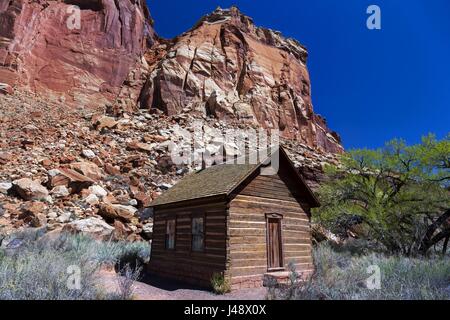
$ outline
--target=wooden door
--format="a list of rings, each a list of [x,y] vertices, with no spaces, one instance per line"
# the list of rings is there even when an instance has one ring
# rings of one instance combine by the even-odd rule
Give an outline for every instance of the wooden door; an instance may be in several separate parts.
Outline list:
[[[281,219],[277,218],[267,218],[267,241],[268,263],[268,269],[273,270],[282,269],[283,267],[282,245],[281,228]]]

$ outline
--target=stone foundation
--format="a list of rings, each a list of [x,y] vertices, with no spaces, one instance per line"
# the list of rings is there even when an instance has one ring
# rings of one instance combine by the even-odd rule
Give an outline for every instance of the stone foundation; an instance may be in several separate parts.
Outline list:
[[[263,275],[257,275],[255,276],[242,277],[234,278],[231,281],[231,288],[232,290],[236,290],[252,288],[258,288],[263,286]]]

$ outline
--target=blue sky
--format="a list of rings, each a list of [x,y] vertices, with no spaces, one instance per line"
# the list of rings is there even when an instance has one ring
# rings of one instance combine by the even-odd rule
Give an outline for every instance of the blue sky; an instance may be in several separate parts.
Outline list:
[[[230,1],[208,0],[148,0],[149,7],[155,22],[155,28],[159,35],[168,38],[173,37],[187,30],[202,16],[220,6],[224,8],[236,5],[246,14],[252,17],[257,25],[281,31],[284,35],[295,38],[308,48],[310,55],[308,63],[311,77],[312,97],[315,111],[326,117],[330,127],[341,135],[345,148],[379,147],[392,138],[403,138],[409,143],[419,142],[422,135],[432,132],[441,138],[450,131],[450,1],[446,0],[370,0],[309,0],[238,0]],[[366,9],[371,3],[381,7],[382,30],[367,30],[366,25]]]

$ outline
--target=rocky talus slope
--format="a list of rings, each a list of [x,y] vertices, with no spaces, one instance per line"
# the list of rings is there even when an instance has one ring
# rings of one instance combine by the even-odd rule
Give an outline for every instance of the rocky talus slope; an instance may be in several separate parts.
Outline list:
[[[133,240],[150,237],[152,230],[151,212],[144,208],[162,192],[169,188],[185,175],[199,168],[202,164],[190,163],[177,165],[173,163],[169,148],[171,142],[182,143],[185,129],[193,133],[199,124],[204,128],[203,139],[195,142],[213,155],[225,147],[229,155],[233,149],[239,155],[235,144],[217,141],[217,132],[224,133],[232,127],[228,122],[187,109],[184,113],[175,115],[153,114],[144,108],[117,118],[103,113],[94,113],[88,108],[72,109],[68,110],[64,104],[50,102],[45,99],[26,93],[16,93],[12,95],[0,95],[0,203],[0,233],[7,233],[26,227],[45,227],[49,230],[65,228],[91,233],[101,237],[108,237],[112,234],[115,238]],[[296,166],[303,168],[311,185],[315,185],[324,163],[337,163],[337,155],[320,152],[295,140],[283,139],[282,143],[290,154]]]

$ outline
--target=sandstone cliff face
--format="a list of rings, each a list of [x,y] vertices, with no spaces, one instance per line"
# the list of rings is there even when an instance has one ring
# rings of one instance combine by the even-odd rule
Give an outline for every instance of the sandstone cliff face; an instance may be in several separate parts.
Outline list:
[[[343,152],[339,136],[328,128],[325,120],[313,111],[310,80],[306,64],[308,51],[295,40],[284,38],[280,33],[255,26],[252,20],[234,8],[227,10],[219,9],[204,17],[190,30],[171,40],[159,39],[153,30],[150,15],[144,0],[60,0],[54,1],[0,0],[0,82],[32,91],[74,107],[102,107],[113,104],[115,113],[132,112],[139,108],[158,109],[170,116],[193,110],[233,123],[279,129],[284,138],[296,140],[319,151],[338,153]],[[74,17],[73,5],[80,8],[80,28],[69,28],[68,24]]]
[[[154,37],[153,30],[148,23],[149,14],[144,0],[64,0],[54,1],[0,0],[0,81],[19,87],[23,87],[44,95],[60,99],[78,106],[98,105],[114,99],[131,69],[146,50],[148,43],[152,42]],[[79,29],[77,25],[76,14],[72,7],[77,5],[80,9]]]
[[[164,47],[167,51],[152,71],[141,95],[141,107],[161,109],[169,115],[181,113],[186,106],[199,110],[219,118],[259,125],[265,128],[279,129],[284,137],[298,140],[312,147],[330,152],[342,152],[339,136],[327,128],[325,120],[314,113],[311,100],[310,80],[306,66],[307,50],[295,40],[285,38],[275,31],[256,27],[250,18],[240,13],[235,7],[229,10],[218,9],[200,20],[192,29],[181,35]]]

